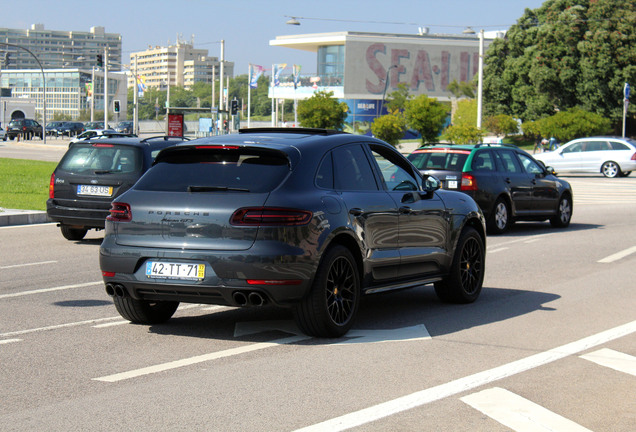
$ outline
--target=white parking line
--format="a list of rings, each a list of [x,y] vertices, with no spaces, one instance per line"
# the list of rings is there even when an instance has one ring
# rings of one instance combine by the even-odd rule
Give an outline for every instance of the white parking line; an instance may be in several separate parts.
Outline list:
[[[57,291],[72,289],[77,288],[81,288],[95,285],[104,284],[100,281],[98,282],[93,282],[78,284],[55,287],[36,290],[18,292],[16,293],[6,294],[0,295],[0,299],[16,297],[38,294]]]
[[[6,344],[18,342],[22,341],[22,339],[7,339],[3,340],[0,340],[0,345],[2,344]]]
[[[460,398],[464,402],[493,419],[515,431],[547,431],[590,432],[590,430],[535,403],[504,389],[496,387]]]
[[[92,326],[94,328],[105,328],[109,327],[122,325],[126,324],[130,324],[130,321],[124,320],[120,321],[119,321],[108,323],[100,324]]]
[[[293,343],[311,338],[303,335],[304,336],[295,336],[268,342],[252,344],[240,347],[179,360],[130,371],[93,379],[93,380],[107,382],[115,382],[169,370],[227,357],[246,353],[268,348],[275,346]]]
[[[609,263],[620,260],[621,259],[636,252],[636,246],[629,248],[609,256],[598,261],[600,263]]]
[[[541,353],[536,354],[495,368],[481,372],[389,401],[303,428],[297,431],[341,431],[365,424],[454,395],[458,394],[531,369],[553,362],[589,349],[607,342],[636,332],[636,320],[626,324]]]
[[[581,358],[609,368],[635,376],[636,376],[636,357],[609,349],[605,348],[588,354],[580,356]]]
[[[487,253],[495,253],[509,249],[508,247],[500,247],[502,248],[488,249],[487,247]]]
[[[53,330],[72,327],[97,323],[108,321],[117,320],[121,319],[120,315],[116,317],[105,318],[74,322],[68,323],[37,328],[31,329],[21,330],[10,332],[0,334],[0,338],[5,337],[15,336],[27,334]]]
[[[53,225],[56,223],[51,223],[48,222],[44,223],[36,224],[18,225],[14,225],[4,226],[0,227],[0,230],[15,229],[28,228],[41,227],[46,226]]]
[[[50,261],[36,262],[28,263],[12,265],[4,266],[0,266],[0,269],[5,269],[22,267],[47,264],[57,263],[59,261],[52,260],[54,261]]]

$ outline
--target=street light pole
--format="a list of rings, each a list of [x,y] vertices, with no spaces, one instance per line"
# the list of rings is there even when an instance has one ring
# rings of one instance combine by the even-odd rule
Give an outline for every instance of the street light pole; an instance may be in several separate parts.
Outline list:
[[[390,71],[392,68],[396,68],[399,66],[397,65],[392,65],[387,68],[385,80],[385,85],[382,99],[380,103],[380,108],[378,114],[378,115],[382,115],[383,102],[384,102],[389,82],[389,77]]]
[[[484,31],[485,30],[481,29],[479,35],[479,51],[478,74],[478,88],[477,111],[477,128],[481,129],[482,121],[482,115],[483,93],[483,68],[484,46]]]
[[[108,47],[105,47],[104,50],[104,129],[108,129]]]
[[[224,40],[221,40],[220,59],[220,73],[219,104],[219,117],[220,121],[219,122],[222,130],[224,131],[223,122],[223,113],[224,105],[223,101],[224,97],[223,87],[224,69]]]

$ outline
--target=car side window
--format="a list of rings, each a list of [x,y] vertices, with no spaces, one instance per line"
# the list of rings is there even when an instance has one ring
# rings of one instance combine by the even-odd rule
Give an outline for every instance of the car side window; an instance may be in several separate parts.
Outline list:
[[[522,173],[522,168],[513,151],[506,150],[502,150],[497,153],[500,161],[503,167],[503,172],[514,173]]]
[[[529,157],[523,154],[517,154],[524,168],[528,173],[533,174],[543,174],[544,172],[543,168],[539,166],[539,164]]]
[[[395,190],[418,191],[418,184],[416,179],[405,169],[392,161],[372,148],[372,154],[381,172],[382,177],[387,188],[390,191]]]
[[[630,150],[630,149],[626,144],[615,141],[611,141],[610,143],[611,147],[611,150]]]
[[[334,150],[333,153],[335,180],[335,186],[337,190],[355,191],[366,190],[378,190],[378,186],[375,180],[374,174],[364,151],[360,145],[347,145]]]
[[[585,151],[601,151],[610,150],[609,142],[605,141],[589,141],[591,142],[587,142],[587,144],[585,148]]]
[[[582,152],[583,150],[583,142],[578,142],[564,148],[561,153],[571,153]]]
[[[487,151],[479,151],[475,156],[472,162],[472,167],[473,171],[488,172],[495,171],[495,162],[493,158],[491,153]]]
[[[321,163],[317,173],[315,181],[317,186],[321,188],[328,189],[334,189],[334,183],[332,154],[331,152],[326,155]]]

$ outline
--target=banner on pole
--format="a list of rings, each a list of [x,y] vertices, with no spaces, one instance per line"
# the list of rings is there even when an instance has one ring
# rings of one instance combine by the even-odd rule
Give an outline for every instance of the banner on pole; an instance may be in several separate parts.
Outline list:
[[[298,85],[300,81],[300,75],[301,65],[298,65],[294,64],[293,67],[292,77],[294,86],[294,89],[297,89]]]
[[[250,88],[257,88],[258,82],[259,77],[263,74],[264,69],[263,66],[250,64],[250,71],[249,84]]]
[[[279,86],[280,84],[280,75],[282,71],[286,68],[287,64],[283,63],[284,64],[275,64],[274,67],[274,86]]]

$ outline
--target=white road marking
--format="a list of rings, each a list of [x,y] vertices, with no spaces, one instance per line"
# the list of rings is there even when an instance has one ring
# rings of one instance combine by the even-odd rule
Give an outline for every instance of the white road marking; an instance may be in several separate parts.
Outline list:
[[[476,388],[567,357],[619,338],[636,332],[636,321],[631,322],[614,328],[544,352],[533,355],[507,364],[401,397],[303,428],[296,431],[341,431],[365,424],[454,395]]]
[[[495,253],[509,249],[508,247],[503,247],[490,250],[492,249],[487,249],[487,253],[492,254],[490,253]]]
[[[22,335],[31,333],[35,333],[53,330],[91,324],[120,319],[122,317],[118,316],[116,317],[105,318],[74,322],[68,323],[37,328],[31,329],[21,330],[10,332],[0,334],[0,338],[5,337]]]
[[[464,402],[507,427],[515,431],[552,431],[575,432],[591,432],[590,430],[535,403],[504,389],[496,387],[460,398]]]
[[[635,376],[636,376],[636,357],[609,349],[605,348],[591,353],[580,356],[581,358],[609,368]]]
[[[598,261],[600,263],[610,263],[621,259],[634,253],[636,253],[636,246],[632,247],[624,250],[609,256]]]
[[[40,265],[56,263],[59,261],[49,261],[37,262],[20,264],[4,266],[0,266],[0,269],[5,269],[14,268],[25,267],[29,266]]]
[[[6,339],[4,340],[0,340],[0,345],[5,344],[19,342],[23,340],[21,339]]]
[[[311,338],[307,336],[293,336],[286,338],[267,342],[252,344],[222,351],[205,354],[189,358],[174,361],[130,371],[97,378],[93,378],[93,380],[107,382],[116,382],[133,378],[187,366],[231,356],[242,354],[281,345],[293,343]]]
[[[38,294],[51,292],[72,289],[77,288],[81,288],[95,285],[104,284],[100,281],[98,282],[93,282],[78,284],[55,287],[35,290],[18,292],[16,293],[6,294],[0,295],[0,299],[18,297],[22,296]]]
[[[119,321],[108,323],[100,324],[92,326],[94,328],[104,328],[121,325],[128,324],[130,324],[130,321],[124,320],[120,321]]]
[[[46,222],[48,223],[33,224],[21,225],[16,225],[4,226],[0,227],[0,230],[9,229],[31,228],[35,227],[39,227],[53,225],[56,223],[50,223]]]

